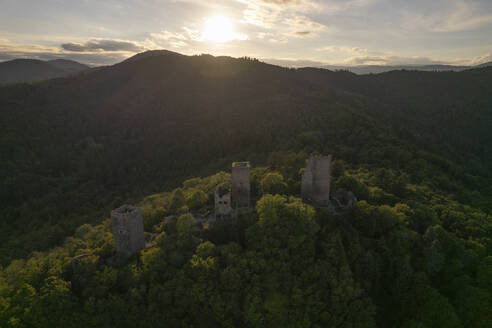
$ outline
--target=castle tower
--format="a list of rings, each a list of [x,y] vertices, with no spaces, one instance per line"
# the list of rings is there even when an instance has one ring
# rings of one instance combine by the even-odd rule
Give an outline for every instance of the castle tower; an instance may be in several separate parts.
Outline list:
[[[232,165],[232,202],[233,208],[249,207],[250,203],[250,166],[249,162],[234,162]]]
[[[128,257],[137,252],[145,248],[143,218],[141,209],[130,205],[124,205],[111,211],[111,217],[112,229],[115,243],[116,255],[122,257]]]
[[[231,200],[231,194],[230,189],[223,185],[219,185],[216,189],[215,194],[215,217],[230,217],[232,213]]]
[[[330,193],[331,171],[331,164],[332,154],[327,156],[311,156],[304,173],[302,177],[301,188],[301,194],[303,199],[312,201],[315,205],[324,206],[330,205]]]

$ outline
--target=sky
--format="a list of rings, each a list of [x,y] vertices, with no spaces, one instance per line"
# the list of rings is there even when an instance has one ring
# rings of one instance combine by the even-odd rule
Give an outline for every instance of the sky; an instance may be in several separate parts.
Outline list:
[[[435,64],[473,65],[492,61],[492,0],[232,0],[0,0],[0,62],[16,58],[32,58],[45,59],[66,58],[92,65],[104,65],[113,64],[140,52],[148,50],[165,49],[189,55],[205,53],[238,57],[246,56],[288,66],[342,65],[394,65],[411,64],[416,65]]]

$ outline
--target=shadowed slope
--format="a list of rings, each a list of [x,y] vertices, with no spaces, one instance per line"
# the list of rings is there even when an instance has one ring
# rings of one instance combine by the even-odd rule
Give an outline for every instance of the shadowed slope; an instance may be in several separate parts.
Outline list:
[[[49,61],[44,61],[32,59],[16,59],[14,60],[0,63],[0,83],[8,83],[31,82],[39,81],[71,75],[89,69],[88,66],[69,60],[60,59]]]

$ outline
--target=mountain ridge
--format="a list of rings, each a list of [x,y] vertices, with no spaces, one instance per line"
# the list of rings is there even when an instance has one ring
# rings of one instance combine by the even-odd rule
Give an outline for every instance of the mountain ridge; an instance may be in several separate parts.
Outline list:
[[[266,59],[262,59],[262,61],[272,64],[285,67],[298,68],[314,67],[332,70],[343,70],[352,72],[359,75],[370,74],[378,74],[395,70],[426,71],[460,71],[470,69],[492,66],[492,62],[485,63],[478,65],[462,65],[440,64],[439,63],[422,65],[416,64],[383,65],[328,65],[312,60],[281,60],[268,58]]]
[[[68,59],[57,59],[45,61],[34,59],[28,59],[20,58],[4,62],[0,62],[0,83],[36,82],[53,78],[61,77],[91,69],[91,67]],[[336,71],[340,70],[349,71],[359,75],[372,74],[378,74],[398,70],[421,71],[460,71],[477,68],[492,66],[492,62],[485,63],[475,66],[440,64],[419,65],[415,64],[391,65],[358,65],[354,66],[334,65],[324,65],[315,61],[298,61],[267,59],[261,59],[263,63],[290,68],[305,68],[310,67],[321,68]],[[170,50],[163,49],[159,50],[150,50],[136,54],[118,63],[112,65],[93,67],[92,71],[126,62],[132,62],[150,57],[171,56],[188,56]],[[19,66],[20,63],[29,63],[29,67],[7,67],[10,66]],[[13,69],[18,71],[8,72]],[[47,67],[39,67],[44,64]],[[51,72],[47,69],[51,66]],[[218,56],[221,57],[229,57],[227,56]],[[37,64],[37,67],[32,65]]]
[[[12,83],[37,82],[54,78],[70,76],[90,69],[90,67],[72,60],[62,59],[58,59],[46,61],[35,59],[15,59],[10,61],[0,62],[0,83]]]

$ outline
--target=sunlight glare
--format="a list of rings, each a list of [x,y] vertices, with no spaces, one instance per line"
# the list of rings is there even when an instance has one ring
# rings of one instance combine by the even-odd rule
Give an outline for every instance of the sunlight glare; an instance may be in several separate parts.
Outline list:
[[[216,42],[220,43],[229,41],[237,39],[240,40],[244,40],[246,36],[235,33],[233,24],[228,18],[221,16],[216,16],[210,18],[206,20],[204,28],[202,35],[202,39],[206,41]]]

